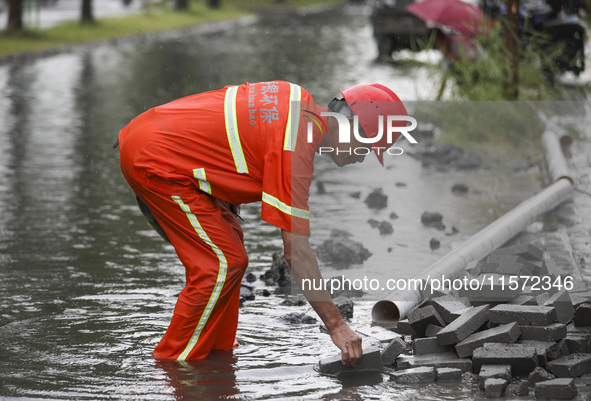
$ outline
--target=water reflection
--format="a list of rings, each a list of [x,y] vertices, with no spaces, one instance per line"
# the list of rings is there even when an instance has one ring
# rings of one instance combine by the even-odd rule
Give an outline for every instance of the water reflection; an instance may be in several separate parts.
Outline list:
[[[235,399],[239,393],[236,383],[235,369],[238,358],[234,356],[231,350],[214,350],[206,360],[177,362],[178,361],[157,361],[155,364],[157,368],[162,370],[166,376],[165,382],[172,388],[174,399],[179,400],[202,400],[206,401],[213,400]]]
[[[1,92],[6,94],[3,104],[8,106],[3,111],[2,119],[7,129],[2,142],[2,154],[1,161],[3,174],[0,175],[4,191],[0,192],[0,205],[5,212],[0,215],[2,226],[2,237],[6,239],[16,237],[15,230],[19,227],[13,217],[21,213],[27,197],[24,190],[23,179],[24,170],[23,165],[30,138],[29,124],[30,106],[27,98],[30,94],[30,90],[32,81],[31,72],[12,66],[7,69],[6,90]],[[9,243],[3,241],[2,248],[9,248]],[[19,243],[15,239],[14,243]]]

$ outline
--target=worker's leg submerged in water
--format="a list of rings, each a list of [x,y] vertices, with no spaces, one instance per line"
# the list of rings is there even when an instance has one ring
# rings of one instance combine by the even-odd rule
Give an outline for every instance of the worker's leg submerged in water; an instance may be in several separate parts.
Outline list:
[[[155,359],[164,359],[195,360],[205,358],[212,349],[229,349],[238,345],[235,338],[238,321],[238,316],[240,285],[248,260],[243,241],[243,232],[236,218],[225,203],[199,190],[182,186],[173,186],[168,194],[146,188],[127,178],[135,192],[148,206],[175,249],[186,270],[186,286],[179,295],[172,320],[167,331],[153,353]]]

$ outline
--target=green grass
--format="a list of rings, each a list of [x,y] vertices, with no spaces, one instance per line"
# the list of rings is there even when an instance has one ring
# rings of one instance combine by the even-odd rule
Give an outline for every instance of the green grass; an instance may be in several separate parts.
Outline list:
[[[511,75],[511,57],[505,47],[504,39],[499,29],[495,27],[487,37],[481,37],[479,42],[483,51],[482,56],[475,60],[461,59],[448,73],[448,77],[453,77],[456,84],[453,89],[454,98],[473,100],[504,100],[504,87],[507,77]],[[531,45],[521,51],[518,72],[519,81],[518,88],[519,96],[518,100],[548,100],[557,95],[555,89],[548,80],[543,71],[543,66],[551,65],[547,55],[541,52],[535,44]]]
[[[491,160],[510,155],[516,159],[525,157],[534,162],[538,162],[539,156],[540,137],[546,127],[539,115],[546,101],[561,99],[561,89],[548,80],[542,67],[548,64],[548,54],[542,54],[535,46],[531,46],[522,51],[518,69],[519,79],[519,101],[509,101],[504,99],[504,86],[507,78],[510,74],[510,59],[505,47],[504,40],[498,29],[493,29],[489,36],[479,38],[482,52],[480,57],[475,60],[471,60],[465,57],[455,62],[451,68],[444,66],[444,62],[427,66],[447,84],[451,97],[441,102],[433,102],[423,109],[416,112],[415,118],[431,123],[442,131],[438,141],[458,145],[478,154],[485,159]]]
[[[297,8],[321,4],[340,3],[336,0],[289,0],[284,4],[278,4],[271,0],[255,0],[248,2],[237,0],[222,0],[222,7],[216,10],[206,8],[203,1],[197,2],[193,1],[189,10],[184,12],[172,10],[167,6],[168,2],[160,4],[152,4],[142,13],[130,16],[115,18],[99,18],[94,25],[82,25],[77,21],[69,21],[48,29],[28,29],[22,32],[11,33],[7,32],[0,33],[0,57],[17,53],[30,52],[86,43],[133,36],[154,32],[179,29],[210,22],[233,19],[261,11],[287,11]]]

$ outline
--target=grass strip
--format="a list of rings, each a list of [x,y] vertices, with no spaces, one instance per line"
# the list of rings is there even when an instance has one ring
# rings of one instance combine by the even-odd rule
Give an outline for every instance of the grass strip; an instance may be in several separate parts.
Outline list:
[[[156,32],[180,29],[202,24],[234,19],[264,11],[290,11],[298,8],[326,4],[335,4],[341,2],[336,0],[293,0],[283,3],[278,3],[273,0],[259,0],[248,2],[237,0],[223,0],[220,9],[210,9],[200,2],[191,2],[189,11],[178,11],[170,9],[168,2],[152,3],[138,14],[123,17],[101,18],[91,25],[83,25],[78,21],[68,21],[53,27],[44,29],[33,28],[18,32],[0,32],[0,57],[14,54],[38,51],[80,44],[128,37]]]

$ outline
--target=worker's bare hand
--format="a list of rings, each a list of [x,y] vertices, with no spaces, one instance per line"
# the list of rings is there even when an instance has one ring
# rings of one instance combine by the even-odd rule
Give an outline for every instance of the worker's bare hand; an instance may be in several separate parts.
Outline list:
[[[360,362],[363,354],[361,337],[354,332],[346,323],[343,322],[330,331],[331,338],[334,343],[342,351],[342,364],[348,367],[355,366]]]

